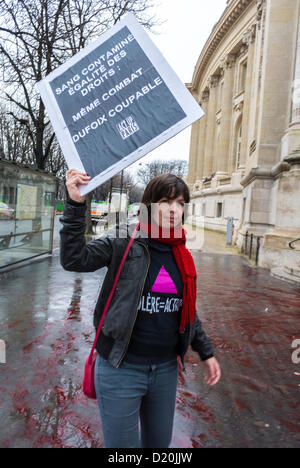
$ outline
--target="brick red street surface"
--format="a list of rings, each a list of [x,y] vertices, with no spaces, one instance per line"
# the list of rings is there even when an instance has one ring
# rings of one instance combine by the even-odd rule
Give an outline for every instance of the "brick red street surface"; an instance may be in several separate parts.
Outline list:
[[[216,386],[208,387],[204,381],[203,368],[197,355],[190,350],[186,358],[186,373],[179,379],[172,447],[189,448],[224,447],[300,447],[300,365],[292,362],[292,341],[300,336],[299,314],[300,288],[271,277],[268,270],[255,268],[249,265],[246,259],[237,255],[205,253],[192,250],[198,274],[197,310],[206,331],[213,343],[222,369],[222,378]],[[0,338],[7,343],[7,364],[0,364],[0,447],[69,448],[103,448],[103,439],[97,403],[86,398],[81,391],[83,367],[94,337],[92,322],[93,308],[106,270],[81,274],[64,271],[59,262],[58,249],[53,257],[0,275]]]

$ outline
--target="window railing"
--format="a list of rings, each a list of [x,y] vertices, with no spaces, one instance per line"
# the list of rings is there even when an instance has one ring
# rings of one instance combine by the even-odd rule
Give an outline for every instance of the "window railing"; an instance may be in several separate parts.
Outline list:
[[[291,245],[294,243],[298,241],[300,241],[300,238],[297,238],[289,242],[289,248],[294,249],[295,249],[295,247]]]

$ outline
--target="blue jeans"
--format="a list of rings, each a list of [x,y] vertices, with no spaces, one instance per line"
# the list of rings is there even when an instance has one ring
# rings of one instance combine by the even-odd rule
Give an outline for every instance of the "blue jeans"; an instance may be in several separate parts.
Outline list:
[[[114,367],[98,354],[95,366],[95,386],[103,428],[104,442],[106,448],[168,448],[171,441],[175,408],[178,371],[177,359],[164,363],[153,365],[132,364],[123,361],[119,368]],[[139,432],[139,420],[141,429]]]

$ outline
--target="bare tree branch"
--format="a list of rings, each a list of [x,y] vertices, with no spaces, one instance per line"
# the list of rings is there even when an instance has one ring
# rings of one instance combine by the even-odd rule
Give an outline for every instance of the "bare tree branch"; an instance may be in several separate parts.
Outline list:
[[[187,160],[175,159],[170,161],[162,160],[155,160],[151,162],[146,165],[144,165],[138,170],[137,175],[138,180],[146,186],[150,180],[154,177],[160,174],[165,173],[171,173],[176,175],[182,177],[187,174],[188,165]]]
[[[23,130],[28,132],[28,137],[32,144],[32,150],[37,166],[43,170],[50,160],[50,167],[56,167],[52,160],[55,156],[51,148],[58,149],[53,132],[50,128],[44,105],[34,87],[36,83],[42,79],[54,69],[80,50],[89,42],[115,23],[127,12],[133,11],[144,26],[150,28],[156,23],[149,13],[152,6],[151,0],[0,0],[0,68],[6,88],[0,91],[0,97],[4,98],[19,111],[10,110],[10,115]],[[19,112],[27,114],[27,118],[19,117]]]

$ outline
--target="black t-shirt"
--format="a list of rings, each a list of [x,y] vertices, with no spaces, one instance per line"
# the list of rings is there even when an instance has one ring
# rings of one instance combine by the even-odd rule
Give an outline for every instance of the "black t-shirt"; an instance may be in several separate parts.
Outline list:
[[[154,364],[164,362],[176,357],[176,349],[179,337],[178,332],[181,318],[183,287],[181,276],[174,257],[171,246],[148,238],[147,241],[151,260],[149,270],[145,282],[142,296],[138,308],[138,313],[127,352],[125,356],[124,360],[128,362],[146,364]]]

